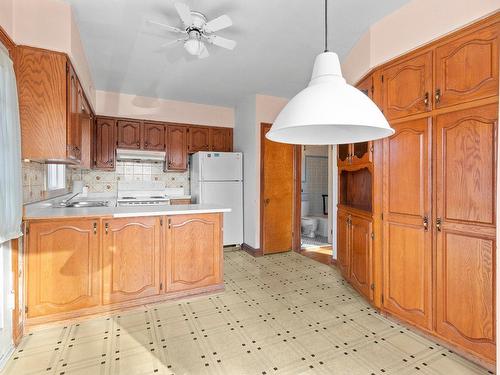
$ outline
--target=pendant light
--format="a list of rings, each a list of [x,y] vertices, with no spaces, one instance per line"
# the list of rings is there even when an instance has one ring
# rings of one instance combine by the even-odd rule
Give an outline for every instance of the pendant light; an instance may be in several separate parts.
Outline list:
[[[327,0],[325,0],[325,51],[317,56],[314,65],[311,81],[307,87],[290,100],[280,113],[266,136],[269,140],[282,143],[308,145],[326,145],[355,143],[383,138],[394,134],[394,130],[390,126],[382,113],[373,101],[364,93],[348,84],[342,76],[339,59],[336,53],[328,52],[327,35]]]

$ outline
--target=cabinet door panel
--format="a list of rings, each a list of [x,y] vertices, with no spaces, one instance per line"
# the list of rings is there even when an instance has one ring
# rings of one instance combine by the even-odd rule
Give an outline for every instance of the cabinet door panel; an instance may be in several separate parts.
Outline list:
[[[210,151],[230,152],[230,129],[222,128],[210,128],[209,134],[210,142]]]
[[[167,128],[167,170],[187,170],[187,156],[188,152],[187,147],[188,140],[187,139],[187,127],[183,126],[175,126],[169,125]]]
[[[114,170],[115,166],[115,152],[116,148],[115,137],[115,120],[104,118],[98,118],[96,122],[95,139],[95,168],[105,170]]]
[[[137,149],[141,149],[141,123],[137,121],[133,121],[117,120],[117,148]]]
[[[99,248],[98,223],[94,220],[67,220],[58,222],[51,221],[31,223],[28,243],[27,266],[27,296],[28,318],[72,311],[84,308],[96,306],[100,303]]]
[[[490,105],[437,116],[436,131],[436,178],[436,216],[442,222],[437,232],[436,294],[437,298],[436,313],[436,328],[438,333],[450,341],[487,359],[495,360],[495,277],[496,221],[496,142],[498,109],[497,105]]]
[[[350,279],[353,286],[369,300],[371,300],[371,241],[372,225],[371,220],[364,219],[356,216],[351,216],[351,256]]]
[[[104,222],[103,244],[103,300],[104,304],[133,300],[138,298],[156,295],[160,293],[160,230],[159,219],[154,217],[143,217],[139,218],[109,220]]]
[[[439,108],[491,96],[498,95],[499,65],[499,36],[500,22],[496,24],[462,37],[436,48],[435,83],[435,106]]]
[[[338,160],[337,162],[338,166],[342,166],[347,165],[350,163],[350,159],[351,145],[349,144],[340,144],[337,146],[338,154]]]
[[[384,69],[383,74],[383,89],[384,111],[385,116],[390,119],[394,119],[431,110],[432,78],[432,52],[428,52]]]
[[[154,150],[161,151],[165,150],[166,146],[165,131],[165,126],[161,124],[149,123],[144,123],[143,128],[143,142],[142,140],[143,149],[148,150]]]
[[[189,127],[189,143],[188,150],[192,153],[200,151],[210,151],[209,142],[209,128],[203,127]]]
[[[75,72],[72,66],[68,62],[67,85],[67,95],[68,107],[67,111],[68,115],[67,124],[67,155],[69,160],[80,160],[81,156],[81,128],[79,118],[81,103],[81,89]]]
[[[194,215],[168,217],[168,229],[166,235],[167,261],[166,259],[167,278],[166,283],[167,291],[180,291],[222,283],[222,258],[221,215],[217,214]]]
[[[432,268],[432,237],[430,229],[431,195],[431,119],[421,119],[399,124],[394,126],[396,133],[391,137],[384,140],[383,205],[384,222],[383,245],[384,271],[384,309],[410,322],[430,329],[432,325],[432,296],[431,292]]]
[[[349,278],[349,263],[350,255],[349,248],[350,244],[349,215],[343,211],[338,211],[337,228],[338,243],[337,256],[337,263],[344,277]]]

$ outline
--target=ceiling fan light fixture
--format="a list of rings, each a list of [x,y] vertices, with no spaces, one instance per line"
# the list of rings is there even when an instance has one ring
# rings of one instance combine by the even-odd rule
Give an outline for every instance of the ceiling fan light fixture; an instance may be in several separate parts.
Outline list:
[[[355,143],[384,138],[395,133],[375,103],[366,95],[346,82],[342,75],[339,58],[336,53],[329,52],[327,46],[327,0],[325,0],[325,51],[316,57],[311,80],[308,86],[291,99],[279,114],[265,137],[270,140],[283,143],[305,145],[329,145]]]
[[[199,56],[203,48],[203,42],[200,37],[199,34],[194,31],[193,31],[189,33],[189,37],[186,41],[185,40],[184,47],[188,53],[194,56]]]

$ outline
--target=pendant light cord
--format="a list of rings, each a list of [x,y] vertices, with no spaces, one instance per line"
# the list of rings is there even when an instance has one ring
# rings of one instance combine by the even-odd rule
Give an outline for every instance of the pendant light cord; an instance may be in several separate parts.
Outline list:
[[[325,0],[324,3],[325,21],[325,51],[323,52],[328,52],[328,13],[327,0]]]

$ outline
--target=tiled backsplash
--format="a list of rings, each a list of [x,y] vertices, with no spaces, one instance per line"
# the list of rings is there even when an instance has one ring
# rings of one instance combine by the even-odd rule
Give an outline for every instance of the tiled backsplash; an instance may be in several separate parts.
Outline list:
[[[117,187],[118,181],[160,181],[165,183],[165,187],[171,187],[184,188],[184,192],[187,196],[190,191],[189,172],[163,172],[163,163],[117,162],[116,171],[83,170],[66,167],[66,175],[67,187],[71,192],[72,181],[77,181],[82,180],[84,185],[89,186],[89,192],[106,192],[113,193],[117,191]],[[23,176],[23,203],[30,203],[45,199],[45,183],[46,165],[34,162],[22,162]]]
[[[23,203],[30,203],[45,199],[45,185],[46,165],[34,162],[22,162],[23,190]],[[71,190],[72,182],[72,176],[74,171],[71,167],[66,167],[66,186]]]
[[[149,163],[127,162],[117,162],[115,171],[83,170],[75,170],[72,175],[73,181],[82,180],[84,185],[89,186],[89,192],[117,192],[117,185],[119,181],[160,181],[165,183],[165,187],[171,187],[184,188],[185,194],[189,194],[190,187],[189,180],[189,172],[163,172],[163,163]]]

